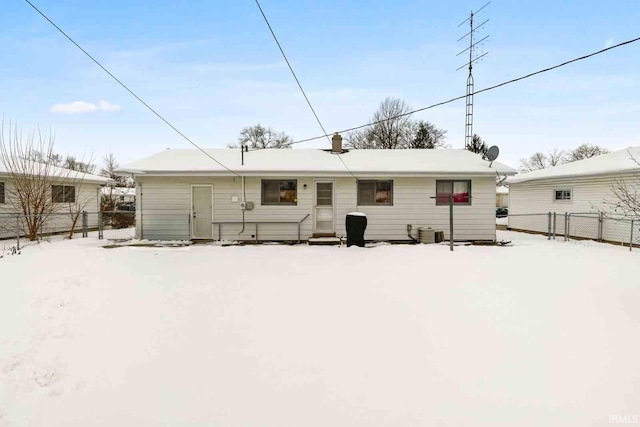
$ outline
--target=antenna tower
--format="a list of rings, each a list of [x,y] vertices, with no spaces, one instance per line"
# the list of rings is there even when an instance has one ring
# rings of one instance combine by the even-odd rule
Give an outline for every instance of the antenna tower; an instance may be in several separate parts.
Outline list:
[[[472,72],[473,68],[473,64],[483,59],[489,52],[477,53],[478,49],[483,46],[485,41],[489,38],[489,34],[476,42],[477,32],[485,26],[489,20],[488,18],[479,24],[476,24],[476,18],[479,13],[492,2],[490,1],[475,12],[471,12],[469,17],[457,26],[460,27],[468,22],[471,30],[457,40],[459,42],[467,38],[469,39],[469,46],[455,56],[459,56],[467,52],[469,53],[468,61],[457,69],[456,71],[467,67],[469,72],[468,76],[466,90],[466,107],[465,130],[465,149],[472,143],[473,135],[473,105],[474,83]]]

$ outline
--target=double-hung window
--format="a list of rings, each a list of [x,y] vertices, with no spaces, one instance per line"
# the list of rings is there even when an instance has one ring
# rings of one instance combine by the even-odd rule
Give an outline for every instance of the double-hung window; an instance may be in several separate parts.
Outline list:
[[[357,197],[357,204],[361,206],[372,205],[384,205],[389,206],[393,205],[393,180],[359,180],[357,184],[358,188]]]
[[[5,202],[5,184],[4,182],[0,182],[0,204],[4,204]]]
[[[51,186],[52,202],[55,203],[75,203],[75,186],[53,185]]]
[[[450,196],[453,195],[453,205],[471,205],[471,180],[436,180],[436,205],[449,205],[450,201]]]
[[[297,180],[262,180],[262,205],[297,205]]]

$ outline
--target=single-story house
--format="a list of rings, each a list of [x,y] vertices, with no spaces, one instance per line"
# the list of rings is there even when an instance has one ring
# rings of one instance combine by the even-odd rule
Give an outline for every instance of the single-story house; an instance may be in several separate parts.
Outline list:
[[[603,212],[611,216],[617,216],[622,213],[614,209],[615,198],[612,190],[621,179],[630,185],[637,185],[640,166],[634,159],[640,161],[640,147],[632,147],[610,153],[545,169],[517,175],[506,179],[509,186],[509,212],[508,229],[547,232],[548,221],[538,216],[525,214],[534,214],[551,212],[561,216],[567,213],[579,214]],[[597,236],[597,228],[594,229],[595,219],[582,218],[575,221],[575,228],[570,233],[583,231],[579,237],[601,238],[605,240],[617,241],[620,236],[628,236],[628,231],[622,232],[605,228],[602,236]],[[564,220],[556,219],[557,234],[564,234]]]
[[[341,137],[334,134],[333,148],[329,150],[315,149],[267,149],[241,153],[241,149],[207,149],[207,153],[232,171],[227,170],[199,150],[191,149],[170,149],[124,166],[117,172],[134,176],[136,183],[136,220],[138,237],[146,239],[202,239],[276,241],[306,240],[314,236],[346,236],[345,219],[348,213],[358,211],[367,214],[368,224],[365,235],[366,240],[409,241],[408,226],[412,226],[411,236],[416,239],[418,227],[430,227],[444,232],[449,239],[449,194],[454,193],[454,240],[474,240],[493,241],[496,237],[495,212],[496,174],[511,175],[516,171],[500,163],[484,161],[479,155],[463,150],[342,150]]]
[[[36,164],[31,168],[33,175],[48,177],[42,181],[45,186],[48,207],[46,210],[48,218],[42,227],[42,234],[67,232],[71,229],[72,219],[72,213],[79,209],[94,213],[94,215],[89,216],[89,227],[97,227],[98,217],[96,213],[100,208],[100,188],[112,181],[105,177],[82,173],[58,167]],[[16,188],[22,188],[24,193],[24,186],[16,186],[15,179],[21,179],[22,175],[17,175],[10,173],[4,163],[0,160],[0,239],[16,237],[16,214],[20,214],[21,210]],[[24,218],[20,215],[21,225],[20,235],[26,235],[24,228]],[[35,192],[39,192],[36,188],[42,188],[39,184],[31,186]],[[82,224],[79,220],[75,227],[80,228]],[[30,175],[24,174],[24,178]]]
[[[102,189],[102,196],[113,197],[116,203],[123,203],[127,204],[131,203],[135,203],[136,195],[136,189],[127,187],[117,187],[107,186]]]
[[[501,185],[496,187],[496,208],[508,208],[509,206],[509,189],[506,185]]]

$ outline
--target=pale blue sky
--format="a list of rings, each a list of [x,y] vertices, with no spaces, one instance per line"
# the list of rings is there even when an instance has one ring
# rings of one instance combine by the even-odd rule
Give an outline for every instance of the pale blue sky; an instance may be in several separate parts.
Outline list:
[[[272,126],[300,140],[321,133],[252,0],[233,1],[91,0],[32,0],[39,7],[108,68],[186,134],[204,147],[221,147],[236,140],[241,127],[258,123]],[[455,55],[465,47],[455,41],[466,31],[457,27],[471,9],[481,7],[484,1],[419,1],[262,0],[262,5],[328,132],[365,123],[385,96],[401,97],[417,108],[465,93],[466,73],[455,69],[465,61]],[[0,63],[4,64],[0,81],[0,113],[27,129],[37,125],[54,130],[58,152],[101,157],[111,149],[123,163],[171,147],[188,148],[188,144],[129,95],[21,0],[5,1],[0,19]],[[503,151],[500,159],[515,166],[518,159],[538,149],[569,148],[588,141],[614,149],[640,144],[640,42],[476,97],[474,131]],[[494,0],[483,16],[491,19],[483,34],[490,34],[487,58],[475,68],[476,90],[640,35],[640,4],[635,0],[610,1]],[[464,143],[464,100],[415,115],[448,131],[448,144],[459,149]],[[299,147],[320,147],[327,142],[317,141]],[[68,113],[70,103],[83,113]]]

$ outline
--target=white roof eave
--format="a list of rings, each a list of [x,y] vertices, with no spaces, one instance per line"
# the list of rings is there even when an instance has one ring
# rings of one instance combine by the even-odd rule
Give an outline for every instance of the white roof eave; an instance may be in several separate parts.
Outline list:
[[[250,171],[234,171],[241,176],[318,176],[363,177],[380,176],[425,177],[452,176],[495,176],[497,173],[510,176],[515,175],[516,171],[501,171],[493,170],[484,172],[474,171],[440,171],[436,172],[414,171],[352,171],[353,175],[347,171],[302,171],[296,170],[260,171],[256,170]],[[224,177],[234,176],[233,173],[226,171],[199,171],[195,170],[175,171],[153,171],[131,171],[134,175],[155,176],[201,176]]]

